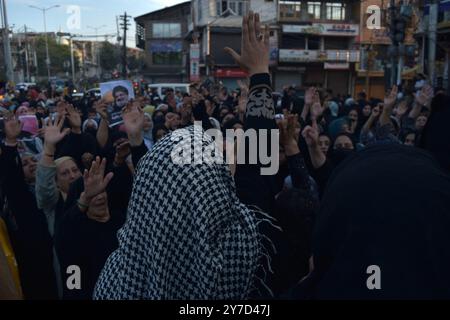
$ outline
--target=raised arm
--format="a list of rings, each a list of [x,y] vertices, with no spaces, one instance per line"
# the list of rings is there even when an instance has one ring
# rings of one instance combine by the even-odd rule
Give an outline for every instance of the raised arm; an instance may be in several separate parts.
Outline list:
[[[267,25],[262,31],[259,15],[250,12],[248,16],[243,17],[242,32],[241,54],[236,53],[233,49],[227,47],[225,49],[243,69],[248,71],[250,78],[249,94],[246,108],[244,125],[245,130],[254,129],[258,132],[262,129],[269,130],[269,138],[268,143],[270,144],[270,134],[272,129],[276,129],[274,102],[272,96],[271,81],[269,73],[269,29]],[[239,154],[242,150],[241,146],[238,146],[238,159],[240,155],[246,157],[246,164],[239,163],[236,167],[235,182],[236,180],[237,193],[241,201],[249,205],[254,205],[268,213],[272,207],[274,194],[272,194],[269,182],[261,174],[262,166],[260,161],[256,164],[249,164],[247,148],[245,155]],[[278,152],[278,150],[273,150],[273,152]]]
[[[382,114],[380,118],[380,126],[384,126],[390,124],[391,122],[390,116],[392,115],[393,109],[395,104],[397,100],[398,90],[398,86],[394,85],[390,93],[385,97],[384,102],[384,106]]]
[[[36,173],[36,183],[35,187],[37,204],[40,209],[51,209],[55,207],[59,199],[59,192],[55,182],[56,168],[54,160],[56,149],[56,145],[66,136],[70,133],[70,129],[67,128],[63,130],[62,129],[64,122],[64,118],[61,117],[52,121],[51,117],[45,126],[44,143],[44,151],[41,159],[38,165]],[[50,221],[52,217],[47,216],[47,220]]]
[[[309,174],[306,168],[304,160],[301,154],[295,135],[295,123],[298,121],[296,116],[292,115],[288,115],[287,119],[282,120],[277,123],[280,131],[280,143],[284,148],[286,156],[288,160],[289,170],[292,180],[294,187],[299,188],[306,189],[310,190],[310,183]]]
[[[144,116],[143,110],[138,102],[133,102],[135,103],[131,103],[125,108],[122,116],[127,133],[128,138],[131,149],[132,159],[134,167],[137,168],[138,163],[142,157],[146,154],[148,150],[145,145],[143,136]]]
[[[269,73],[269,51],[270,47],[269,42],[270,34],[268,25],[263,29],[261,26],[259,14],[251,13],[243,18],[242,33],[241,56],[232,49],[227,46],[225,49],[243,69],[248,71],[250,78],[249,96],[246,109],[245,124],[246,129],[275,129],[276,125],[274,117],[275,113],[274,105],[272,96],[271,81]]]
[[[317,122],[314,118],[311,126],[307,126],[303,132],[303,136],[307,143],[311,159],[312,164],[315,169],[318,169],[324,165],[326,161],[326,157],[320,149],[319,144],[319,131]]]
[[[105,148],[107,144],[109,137],[109,123],[107,109],[107,104],[104,100],[100,100],[95,103],[95,108],[97,112],[101,117],[101,119],[97,133],[96,139],[97,138],[98,143],[101,148]]]
[[[432,100],[434,95],[433,89],[430,85],[426,85],[419,92],[415,94],[415,98],[414,102],[413,107],[408,117],[414,119],[414,120],[419,116],[421,112],[423,107],[430,109]]]

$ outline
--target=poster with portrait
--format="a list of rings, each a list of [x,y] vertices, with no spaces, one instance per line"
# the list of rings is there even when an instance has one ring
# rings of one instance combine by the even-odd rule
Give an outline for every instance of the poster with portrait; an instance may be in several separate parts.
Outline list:
[[[134,90],[131,81],[123,80],[116,81],[112,81],[100,84],[100,89],[102,98],[108,102],[109,106],[108,110],[110,118],[110,126],[114,127],[123,123],[121,114],[122,110],[127,104],[131,100],[135,98]]]

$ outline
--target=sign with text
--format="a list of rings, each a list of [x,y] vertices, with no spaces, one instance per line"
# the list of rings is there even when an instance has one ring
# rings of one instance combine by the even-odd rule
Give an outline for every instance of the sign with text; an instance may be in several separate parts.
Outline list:
[[[200,72],[199,68],[200,60],[200,45],[198,44],[191,44],[190,47],[190,80],[191,82],[195,82],[200,80]]]
[[[323,51],[317,50],[309,50],[287,49],[281,49],[279,53],[279,58],[280,62],[286,62],[291,63],[300,62],[323,62],[330,61],[353,62],[360,62],[360,52],[356,50],[327,50]]]
[[[338,36],[359,36],[359,25],[355,24],[340,24],[318,23],[314,23],[311,25],[283,25],[283,33],[298,33],[315,35]]]

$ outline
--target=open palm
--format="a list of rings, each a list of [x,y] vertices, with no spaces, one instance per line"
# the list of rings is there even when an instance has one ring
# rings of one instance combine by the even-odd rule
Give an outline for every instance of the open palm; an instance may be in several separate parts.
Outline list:
[[[91,167],[89,171],[85,170],[83,177],[84,181],[84,189],[85,187],[84,193],[86,197],[89,201],[98,195],[104,192],[109,183],[113,176],[113,173],[108,173],[105,177],[106,159],[100,160],[100,157],[97,157],[95,161],[93,162]]]
[[[395,104],[397,100],[398,92],[398,87],[395,85],[394,85],[390,93],[385,97],[384,102],[384,107],[388,109],[392,108]]]
[[[45,127],[44,139],[45,143],[51,145],[55,145],[61,141],[69,132],[70,134],[70,129],[68,128],[61,130],[64,124],[64,119],[62,116],[57,119],[52,120],[50,117],[47,124]]]
[[[139,134],[143,131],[144,121],[144,113],[143,111],[137,103],[132,103],[134,104],[131,104],[125,108],[122,116],[124,121],[124,123],[127,133],[131,135],[135,135]]]

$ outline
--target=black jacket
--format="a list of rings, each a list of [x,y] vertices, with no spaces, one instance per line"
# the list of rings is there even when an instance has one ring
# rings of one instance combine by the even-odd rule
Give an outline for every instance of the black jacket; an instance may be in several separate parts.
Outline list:
[[[1,186],[7,202],[8,208],[5,220],[7,224],[9,233],[18,264],[21,283],[25,299],[31,300],[52,299],[57,299],[56,277],[53,265],[53,246],[51,237],[48,228],[46,218],[43,212],[37,208],[37,204],[34,194],[34,186],[30,186],[25,183],[21,160],[16,147],[1,146],[0,166],[1,178]]]

